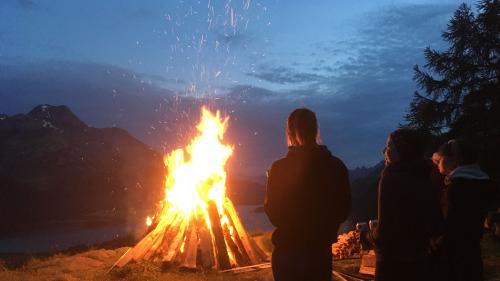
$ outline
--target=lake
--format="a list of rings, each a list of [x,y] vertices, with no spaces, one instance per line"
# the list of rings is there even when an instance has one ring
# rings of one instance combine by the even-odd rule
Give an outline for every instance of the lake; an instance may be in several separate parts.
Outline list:
[[[117,225],[115,226],[103,226],[90,228],[66,227],[47,230],[32,234],[6,239],[0,239],[0,253],[23,253],[54,252],[61,251],[79,245],[92,245],[122,237],[131,233],[135,233],[139,230],[144,228],[144,226],[132,225],[124,226]],[[260,206],[256,205],[241,205],[236,208],[244,225],[250,233],[255,233],[268,231],[272,231],[273,227],[263,212],[254,212]]]

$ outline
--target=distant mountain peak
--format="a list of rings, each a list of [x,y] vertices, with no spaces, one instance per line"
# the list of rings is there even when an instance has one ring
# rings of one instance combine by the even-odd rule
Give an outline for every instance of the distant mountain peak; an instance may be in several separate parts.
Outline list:
[[[152,207],[161,200],[165,169],[162,157],[148,146],[128,134],[125,130],[117,128],[89,128],[65,106],[39,105],[26,114],[15,114],[0,121],[0,223],[0,238],[18,232],[37,230],[41,227],[48,227],[54,223],[71,225],[74,221],[115,222],[131,219],[135,221],[135,213]]]
[[[56,129],[68,131],[77,130],[82,130],[88,127],[85,123],[78,118],[70,109],[69,107],[63,105],[57,106],[42,104],[44,105],[39,105],[32,109],[28,114],[31,118],[37,119],[42,121],[42,125],[43,127]]]
[[[356,169],[349,170],[349,178],[351,182],[351,183],[357,180],[357,179],[364,178],[370,176],[374,174],[378,174],[383,167],[384,165],[384,161],[381,161],[371,167],[364,167],[366,166],[358,167],[354,168]]]

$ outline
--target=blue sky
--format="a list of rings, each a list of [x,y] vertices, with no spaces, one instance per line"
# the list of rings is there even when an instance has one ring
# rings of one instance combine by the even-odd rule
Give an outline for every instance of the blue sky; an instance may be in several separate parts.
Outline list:
[[[294,107],[307,106],[318,113],[323,142],[350,167],[374,164],[379,161],[386,136],[401,123],[415,87],[412,68],[416,64],[423,64],[423,49],[427,46],[443,48],[440,33],[461,1],[444,0],[440,1],[335,1],[247,0],[153,1],[93,0],[79,1],[5,0],[0,3],[0,111],[9,114],[23,112],[40,103],[67,104],[86,122],[94,126],[120,126],[154,147],[167,151],[185,142],[191,133],[201,104],[207,104],[232,116],[227,139],[235,145],[236,155],[231,165],[239,174],[261,175],[271,162],[286,151],[283,132],[286,116]]]

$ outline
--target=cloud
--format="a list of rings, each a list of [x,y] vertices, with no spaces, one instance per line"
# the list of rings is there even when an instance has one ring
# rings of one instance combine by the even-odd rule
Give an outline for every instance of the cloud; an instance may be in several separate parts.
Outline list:
[[[361,23],[357,33],[346,40],[338,42],[330,42],[328,46],[324,46],[325,50],[335,50],[338,56],[345,58],[333,66],[340,77],[356,75],[363,78],[380,79],[411,79],[413,65],[423,61],[423,51],[426,46],[431,45],[438,47],[443,44],[440,37],[441,30],[445,28],[448,20],[456,7],[452,5],[440,4],[426,4],[412,5],[406,4],[387,7],[377,12],[367,14]]]
[[[10,115],[31,110],[35,106],[39,104],[67,105],[87,124],[98,127],[109,127],[116,126],[128,130],[131,134],[158,150],[167,152],[187,144],[196,130],[195,125],[199,116],[199,111],[202,105],[221,110],[223,114],[231,114],[231,128],[227,138],[237,147],[237,157],[233,162],[234,170],[244,174],[263,174],[269,161],[280,154],[269,152],[278,148],[266,139],[262,139],[258,132],[266,136],[275,133],[268,127],[275,123],[269,120],[276,118],[274,109],[264,105],[263,98],[274,95],[273,91],[249,86],[238,86],[225,90],[229,92],[226,98],[202,97],[192,97],[163,88],[156,83],[149,83],[147,76],[125,69],[111,65],[62,61],[51,61],[40,63],[31,63],[14,60],[2,60],[0,64],[0,112]]]
[[[230,126],[225,140],[235,146],[235,155],[231,161],[232,170],[245,175],[262,175],[272,162],[282,156],[286,151],[284,125],[288,114],[296,107],[309,106],[319,114],[324,142],[350,166],[364,165],[378,162],[380,146],[390,128],[391,112],[386,110],[392,101],[391,94],[398,89],[390,89],[374,97],[387,105],[378,107],[374,105],[373,101],[359,96],[353,96],[346,99],[318,98],[315,92],[309,95],[288,91],[278,92],[263,88],[246,85],[241,85],[226,89],[227,93],[224,97],[190,97],[161,87],[156,83],[148,83],[142,75],[123,68],[108,65],[72,62],[52,61],[38,64],[32,63],[2,63],[0,79],[0,112],[10,114],[29,111],[34,106],[42,103],[67,105],[88,124],[99,127],[117,126],[124,128],[143,141],[161,151],[167,151],[185,145],[193,135],[201,106],[206,105],[230,115]],[[284,98],[290,96],[299,97],[294,99]],[[368,84],[361,87],[373,86]]]
[[[251,76],[273,84],[289,86],[293,89],[278,90],[250,85],[239,85],[221,90],[223,96],[194,98],[162,87],[173,81],[169,78],[139,73],[110,65],[59,61],[40,63],[20,63],[3,58],[0,62],[0,112],[11,114],[29,111],[33,106],[43,103],[68,105],[86,122],[95,126],[118,126],[127,129],[135,136],[157,149],[167,151],[185,145],[192,136],[201,105],[207,105],[231,116],[230,125],[226,140],[235,146],[235,153],[230,165],[233,170],[246,175],[262,175],[272,162],[286,153],[284,130],[286,117],[294,108],[305,106],[317,112],[324,143],[350,167],[374,164],[381,160],[380,152],[387,136],[401,122],[415,86],[412,80],[412,66],[423,59],[422,49],[427,45],[441,44],[439,27],[445,28],[447,16],[453,11],[453,7],[436,5],[420,6],[407,5],[393,7],[367,17],[367,23],[347,40],[331,42],[317,46],[317,57],[325,58],[325,62],[315,65],[309,69],[302,63],[292,67],[275,65],[263,62]],[[240,39],[226,38],[235,42]],[[336,53],[331,60],[330,52]]]
[[[256,173],[264,168],[268,168],[273,161],[281,157],[286,153],[285,130],[285,124],[288,114],[297,107],[307,107],[316,112],[320,123],[322,139],[334,154],[344,160],[349,167],[353,167],[378,163],[382,159],[381,150],[389,133],[395,129],[401,117],[400,113],[401,103],[406,102],[397,95],[405,88],[400,85],[394,84],[363,82],[359,82],[355,88],[365,92],[370,95],[353,94],[348,96],[337,97],[325,96],[317,93],[312,89],[303,91],[307,93],[297,93],[298,90],[277,92],[265,89],[264,98],[246,98],[244,102],[239,101],[221,106],[226,108],[231,114],[230,129],[227,136],[236,146],[238,152],[246,155],[242,165],[249,165],[246,169]],[[231,95],[238,97],[237,90],[243,90],[246,97],[259,97],[263,89],[252,87],[234,89]],[[285,98],[291,96],[297,97],[293,99]]]
[[[248,74],[249,75],[268,82],[284,85],[285,84],[294,84],[305,83],[320,82],[325,80],[324,76],[312,73],[297,72],[295,69],[289,67],[281,66],[276,67],[261,65],[259,70]]]
[[[259,87],[248,85],[236,85],[238,86],[231,87],[228,92],[225,96],[229,98],[230,100],[235,101],[245,101],[249,99],[252,100],[261,100],[270,97],[275,96],[276,93],[267,89]]]
[[[133,18],[131,19],[150,19],[156,16],[157,16],[152,10],[142,7],[137,9],[128,15],[127,19]]]
[[[137,137],[158,149],[169,150],[185,143],[192,134],[200,106],[206,104],[232,116],[227,139],[236,146],[234,165],[244,172],[255,174],[262,173],[272,161],[282,156],[286,151],[284,125],[289,112],[298,106],[308,106],[318,113],[324,142],[351,167],[376,163],[381,159],[380,150],[388,133],[401,122],[415,86],[412,80],[412,66],[423,61],[423,48],[428,45],[437,46],[441,45],[440,33],[455,7],[450,5],[402,5],[398,4],[367,14],[354,25],[360,27],[347,38],[314,45],[314,49],[306,52],[307,60],[292,56],[293,62],[282,65],[273,63],[272,54],[264,57],[260,52],[244,51],[248,55],[253,55],[249,64],[256,64],[255,72],[248,73],[249,79],[236,79],[246,84],[222,89],[223,95],[215,97],[190,97],[172,90],[178,83],[185,84],[185,80],[134,72],[130,70],[104,64],[56,61],[41,63],[9,62],[5,56],[0,58],[0,112],[11,114],[26,112],[39,103],[67,104],[86,122],[95,126],[115,126],[124,127]],[[224,33],[223,28],[217,26],[208,34],[207,47],[216,39],[225,47],[263,46],[254,41],[264,39],[246,32]],[[226,47],[201,54],[200,59],[209,66],[212,60],[219,62],[238,53],[226,54]],[[196,24],[184,24],[175,33],[197,34]],[[133,16],[144,18],[158,10],[139,10]],[[26,8],[33,8],[36,3],[29,0],[17,1]],[[193,21],[205,16],[201,12]],[[256,78],[264,82],[252,84]],[[307,55],[314,52],[314,58]],[[202,26],[207,26],[203,19]],[[180,76],[185,79],[190,75]]]
[[[270,62],[262,62],[256,71],[246,74],[272,84],[293,86],[298,85],[304,89],[313,90],[319,94],[335,94],[350,95],[345,89],[361,81],[386,81],[390,83],[395,82],[410,85],[414,84],[412,80],[414,65],[423,63],[423,51],[426,46],[431,45],[438,48],[443,45],[440,35],[442,29],[446,28],[446,23],[456,7],[448,4],[400,4],[385,7],[368,13],[354,25],[358,26],[351,35],[344,39],[311,44],[314,56],[318,58],[312,63],[296,63],[291,67],[283,65],[277,65]],[[414,91],[408,87],[408,97]]]
[[[26,10],[31,10],[37,7],[37,4],[32,0],[16,0],[17,4],[22,8]]]
[[[69,105],[86,123],[95,126],[115,126],[124,127],[130,130],[137,136],[144,137],[148,135],[148,129],[161,113],[159,107],[166,102],[172,102],[174,92],[161,88],[142,75],[129,70],[109,65],[61,61],[50,61],[41,63],[12,62],[1,64],[2,74],[0,78],[0,111],[9,114],[28,111],[33,107],[41,103]]]
[[[183,79],[179,78],[177,78],[165,77],[160,75],[152,74],[140,74],[140,76],[148,79],[157,83],[164,83],[169,84],[180,85],[178,84],[184,85],[188,82]]]
[[[265,63],[254,73],[247,74],[273,84],[295,86],[292,90],[273,92],[255,107],[260,107],[259,112],[274,111],[282,120],[254,121],[263,122],[279,131],[283,129],[283,121],[288,113],[296,106],[309,106],[318,113],[324,142],[351,167],[377,163],[382,157],[380,152],[389,133],[401,123],[416,84],[412,81],[413,65],[423,62],[423,49],[428,45],[438,46],[443,45],[439,34],[456,7],[451,5],[404,5],[390,6],[378,11],[367,14],[355,33],[347,39],[315,45],[316,56],[322,58],[308,70],[305,64],[297,64],[293,68],[286,66],[273,66],[269,63]],[[281,141],[271,135],[267,135],[263,138],[270,140],[276,145]],[[249,123],[248,127],[258,127]]]

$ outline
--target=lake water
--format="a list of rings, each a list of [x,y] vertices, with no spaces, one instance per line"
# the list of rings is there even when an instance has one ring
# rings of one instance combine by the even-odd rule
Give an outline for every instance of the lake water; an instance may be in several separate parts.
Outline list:
[[[50,252],[61,251],[77,245],[90,245],[112,240],[130,234],[137,230],[138,226],[104,226],[84,229],[72,227],[61,229],[56,229],[14,238],[4,239],[0,239],[0,253],[14,253],[27,252],[31,253],[42,252]],[[263,212],[254,212],[259,206],[253,205],[244,205],[242,206],[235,206],[244,225],[250,233],[269,231],[273,230],[273,227]]]

